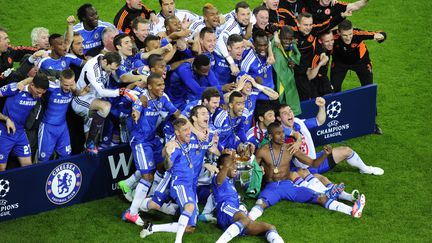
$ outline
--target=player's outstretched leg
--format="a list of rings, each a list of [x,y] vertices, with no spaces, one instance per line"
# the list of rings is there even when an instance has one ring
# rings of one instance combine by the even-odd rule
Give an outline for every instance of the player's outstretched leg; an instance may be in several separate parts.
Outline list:
[[[340,163],[341,161],[346,160],[348,164],[359,169],[362,174],[380,175],[384,175],[384,170],[378,167],[370,166],[366,165],[357,153],[350,148],[348,147],[338,147],[333,149],[332,153],[336,164]]]

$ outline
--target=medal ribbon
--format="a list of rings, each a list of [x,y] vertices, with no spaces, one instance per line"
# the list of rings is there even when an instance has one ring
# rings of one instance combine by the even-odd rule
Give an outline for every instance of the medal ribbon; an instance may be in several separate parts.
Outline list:
[[[282,158],[283,152],[283,146],[282,144],[281,150],[278,157],[278,160],[276,162],[275,157],[274,152],[270,141],[269,146],[270,152],[272,159],[273,164],[275,168],[278,168],[280,164]],[[275,161],[276,163],[275,165]]]

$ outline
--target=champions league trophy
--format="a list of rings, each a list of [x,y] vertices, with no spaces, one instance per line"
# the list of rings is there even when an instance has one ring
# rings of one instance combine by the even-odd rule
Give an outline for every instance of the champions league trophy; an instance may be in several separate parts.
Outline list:
[[[252,163],[254,159],[254,156],[252,152],[251,144],[245,143],[246,144],[241,143],[239,147],[239,152],[236,156],[237,172],[237,176],[235,177],[236,187],[239,188],[243,189],[242,192],[248,191],[247,190],[252,179],[253,167]]]

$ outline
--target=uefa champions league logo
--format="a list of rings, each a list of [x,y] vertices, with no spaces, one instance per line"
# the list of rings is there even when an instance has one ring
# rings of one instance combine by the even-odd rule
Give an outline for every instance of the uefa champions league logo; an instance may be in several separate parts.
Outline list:
[[[60,205],[68,202],[74,198],[78,192],[81,186],[82,182],[82,175],[80,170],[78,166],[72,163],[67,162],[58,166],[52,171],[48,177],[46,185],[46,193],[48,198],[52,203]]]
[[[327,112],[327,116],[331,119],[334,119],[338,117],[342,110],[341,106],[342,106],[340,102],[335,100],[328,104],[326,114]]]
[[[10,185],[9,181],[4,179],[0,179],[0,198],[2,198],[6,196],[10,189]]]

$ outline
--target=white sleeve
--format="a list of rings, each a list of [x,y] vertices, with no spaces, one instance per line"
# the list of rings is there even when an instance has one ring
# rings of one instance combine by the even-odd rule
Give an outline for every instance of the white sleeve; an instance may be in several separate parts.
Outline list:
[[[229,32],[225,30],[219,35],[219,36],[217,40],[216,47],[216,53],[221,54],[219,55],[225,58],[229,55],[227,47],[227,41],[229,36]]]
[[[101,97],[115,97],[119,96],[119,91],[118,89],[112,90],[114,89],[107,89],[105,88],[102,80],[103,78],[99,72],[96,74],[94,70],[90,70],[92,71],[87,71],[86,74],[87,78],[96,91],[97,94]]]

